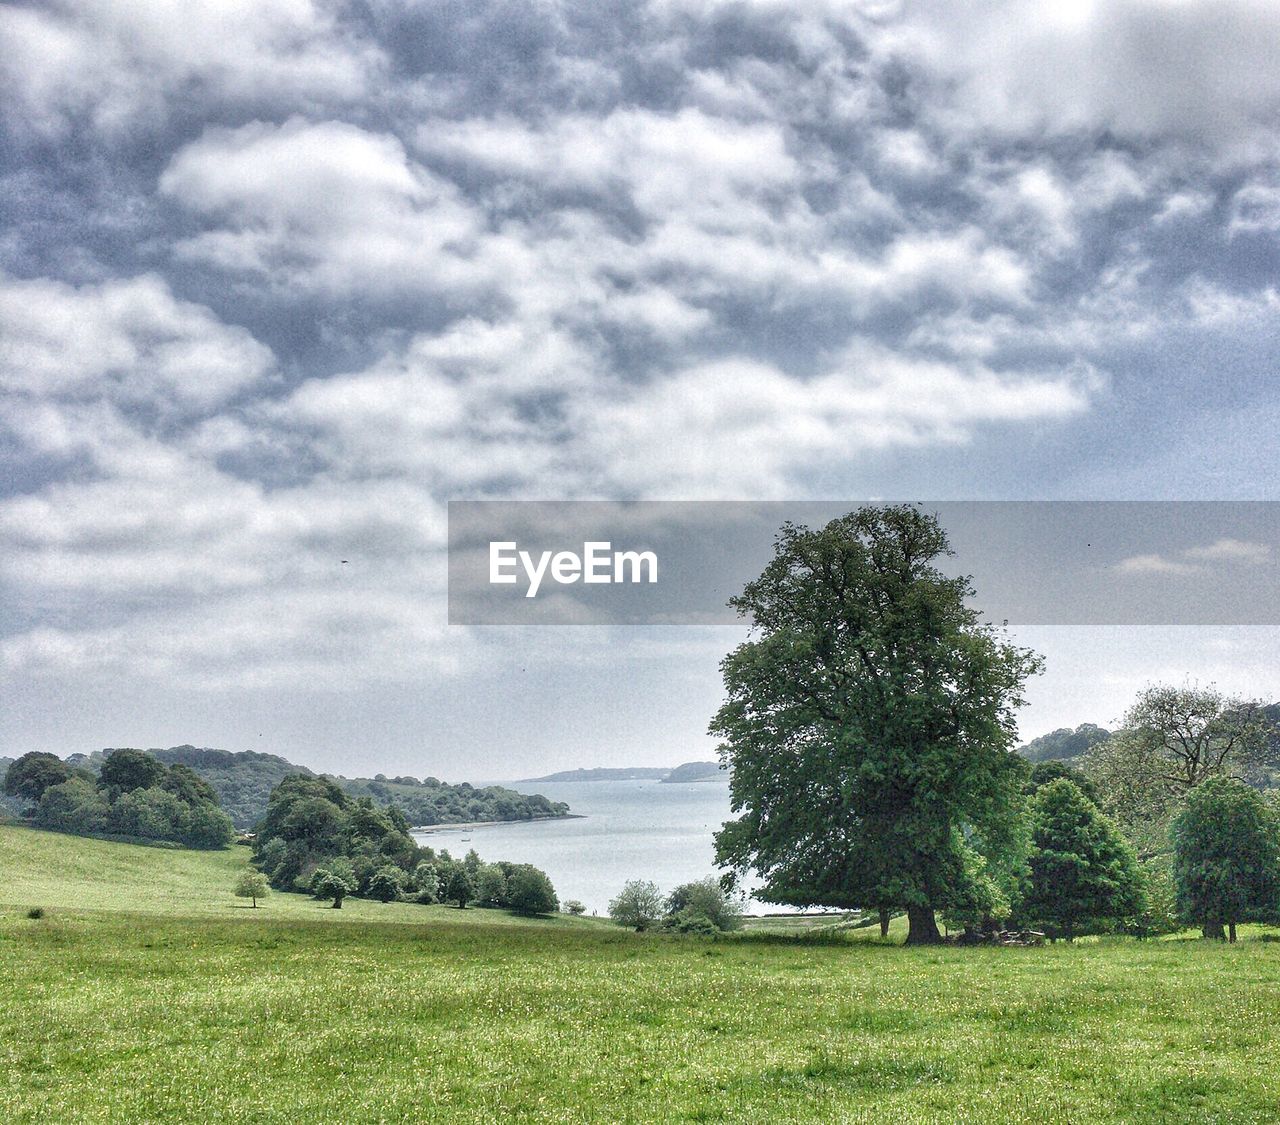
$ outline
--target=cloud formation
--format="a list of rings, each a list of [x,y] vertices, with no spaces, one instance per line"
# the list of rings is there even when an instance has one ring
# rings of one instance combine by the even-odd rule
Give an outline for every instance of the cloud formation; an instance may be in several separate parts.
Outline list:
[[[0,580],[7,609],[0,649],[13,684],[74,694],[77,677],[134,675],[174,693],[182,682],[380,682],[461,667],[473,639],[440,634],[444,503],[454,497],[1261,496],[1277,489],[1265,420],[1280,406],[1274,374],[1280,234],[1278,15],[1257,0],[1113,0],[1053,7],[1009,0],[968,8],[892,0],[391,3],[223,0],[202,6],[61,1],[2,10],[0,233]],[[1198,556],[1128,560],[1137,572],[1250,560],[1217,543]]]

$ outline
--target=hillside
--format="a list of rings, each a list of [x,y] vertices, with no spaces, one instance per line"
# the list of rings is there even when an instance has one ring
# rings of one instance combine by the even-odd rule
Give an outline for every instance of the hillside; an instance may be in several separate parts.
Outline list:
[[[637,767],[605,768],[597,767],[566,770],[535,778],[523,779],[517,784],[564,783],[600,781],[660,780],[672,771],[666,767]]]
[[[1017,752],[1033,764],[1053,760],[1067,760],[1082,757],[1090,747],[1107,741],[1113,733],[1092,723],[1083,723],[1074,729],[1060,728],[1039,737],[1019,747]]]
[[[0,883],[0,909],[40,907],[51,912],[75,911],[241,920],[250,918],[250,905],[232,894],[237,876],[249,866],[250,848],[237,846],[215,852],[164,848],[78,837],[21,826],[0,825],[0,869],[6,876]],[[529,919],[498,910],[459,910],[454,907],[403,902],[383,903],[348,896],[340,911],[301,893],[273,893],[260,904],[253,918],[313,920],[327,925],[373,921],[421,925],[426,922],[450,924],[482,920],[487,925],[600,924],[563,915]]]
[[[729,776],[728,771],[722,769],[718,762],[710,761],[684,763],[669,772],[661,781],[666,784],[703,782],[708,781],[727,780]]]
[[[449,784],[430,777],[424,780],[406,776],[390,778],[380,774],[372,778],[333,777],[336,782],[355,797],[369,796],[379,805],[397,803],[413,826],[488,821],[520,821],[567,816],[568,804],[552,801],[541,795],[526,795],[498,786],[476,788],[467,783]],[[314,775],[315,771],[273,754],[251,751],[233,751],[184,745],[147,751],[167,765],[181,764],[190,768],[214,787],[222,806],[238,829],[250,831],[265,813],[269,795],[282,778],[290,774]],[[74,754],[65,759],[71,764],[97,772],[110,749],[88,755]],[[8,802],[9,811],[18,812],[17,802]],[[8,760],[0,760],[5,770]]]
[[[717,762],[689,762],[673,767],[605,767],[583,768],[561,771],[539,777],[524,779],[516,784],[564,783],[610,781],[653,780],[670,783],[681,783],[712,780],[726,776]]]

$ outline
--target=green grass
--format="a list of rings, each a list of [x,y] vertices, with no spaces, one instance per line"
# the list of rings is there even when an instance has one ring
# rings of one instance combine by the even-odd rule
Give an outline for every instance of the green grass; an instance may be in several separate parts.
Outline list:
[[[0,828],[6,906],[0,907],[0,962],[7,988],[0,1012],[0,1121],[680,1121],[1053,1121],[1270,1122],[1280,1116],[1280,946],[1248,938],[1231,948],[1190,941],[1106,941],[1032,949],[906,949],[866,939],[759,932],[728,940],[678,939],[565,920],[532,924],[493,912],[356,904],[334,912],[294,896],[274,896],[264,910],[241,909],[227,891],[244,853],[174,853]],[[23,908],[38,905],[47,917],[29,921]]]

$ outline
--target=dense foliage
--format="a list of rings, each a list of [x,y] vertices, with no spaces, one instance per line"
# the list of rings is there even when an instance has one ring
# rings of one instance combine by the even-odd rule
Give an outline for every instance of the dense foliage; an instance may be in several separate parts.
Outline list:
[[[539,794],[527,795],[499,786],[475,787],[468,783],[450,784],[431,777],[422,780],[409,776],[388,778],[380,774],[372,778],[334,777],[334,782],[352,797],[369,796],[377,806],[397,805],[411,824],[425,826],[483,821],[518,821],[567,816],[568,806]],[[148,756],[165,765],[186,767],[210,784],[221,806],[239,830],[249,830],[265,815],[270,795],[285,777],[298,774],[314,776],[313,771],[273,754],[251,751],[236,752],[185,745],[145,751]],[[91,778],[99,775],[114,748],[88,755],[72,754],[65,761],[49,754],[42,754],[47,769],[63,771],[57,780],[65,780],[71,770],[78,769]],[[0,759],[0,777],[4,775],[5,759]],[[14,811],[19,811],[20,803],[12,798]]]
[[[1236,925],[1247,920],[1275,921],[1280,915],[1280,818],[1274,805],[1236,779],[1214,776],[1191,792],[1172,824],[1178,908],[1185,919],[1208,928],[1228,926],[1230,941],[1236,941]]]
[[[1141,879],[1135,855],[1114,824],[1071,781],[1061,777],[1039,789],[1032,803],[1032,846],[1029,858],[1029,884],[1020,908],[1027,918],[1056,936],[1073,937],[1087,932],[1104,931],[1137,918],[1144,905]]]
[[[485,864],[473,850],[461,861],[446,852],[419,846],[410,835],[408,820],[397,806],[378,807],[370,796],[353,797],[333,778],[296,774],[285,777],[275,789],[254,838],[254,862],[277,889],[308,892],[340,908],[346,895],[355,895],[388,902],[406,898],[421,903],[451,902],[462,908],[474,902],[528,914],[550,913],[559,909],[555,891],[545,873],[528,865],[505,862]]]
[[[118,750],[106,756],[96,777],[89,769],[71,765],[52,755],[32,752],[16,760],[5,775],[5,792],[25,803],[27,815],[39,827],[85,835],[110,835],[183,844],[194,848],[221,848],[230,844],[234,835],[231,819],[220,808],[213,788],[184,765],[167,766],[148,754],[134,750]]]
[[[710,934],[738,930],[743,926],[744,903],[741,897],[728,892],[721,881],[713,876],[678,886],[666,898],[664,928],[677,932]]]
[[[990,888],[971,879],[976,845],[988,861],[1016,867],[1024,765],[1011,751],[1023,684],[1041,666],[1038,656],[1003,641],[966,603],[973,591],[968,578],[945,576],[934,563],[951,551],[937,519],[911,506],[863,507],[817,531],[788,524],[779,533],[774,560],[731,604],[752,622],[754,635],[721,662],[727,698],[711,725],[730,768],[734,819],[717,835],[718,860],[741,871],[752,867],[764,877],[758,896],[774,902],[907,910],[913,941],[940,941],[933,911],[975,904]]]

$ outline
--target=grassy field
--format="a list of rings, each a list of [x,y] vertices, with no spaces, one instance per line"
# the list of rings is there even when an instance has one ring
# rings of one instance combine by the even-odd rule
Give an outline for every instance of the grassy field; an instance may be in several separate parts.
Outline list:
[[[904,949],[859,933],[824,940],[763,932],[720,941],[636,935],[584,919],[525,922],[494,912],[355,903],[335,912],[298,896],[276,896],[255,912],[227,892],[245,850],[210,855],[152,850],[0,828],[0,960],[7,988],[0,1014],[0,1121],[377,1121],[545,1119],[569,1121],[1114,1121],[1268,1122],[1280,1119],[1280,944],[1261,943],[1256,930],[1231,949],[1189,941],[1108,941],[1035,949]],[[26,906],[45,906],[45,918],[27,919]]]

